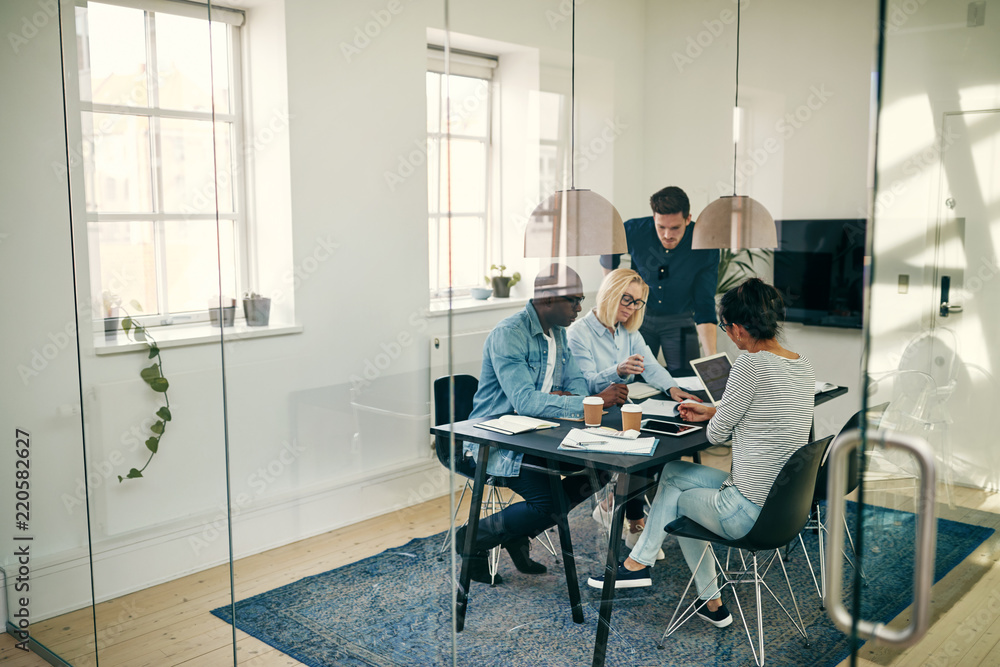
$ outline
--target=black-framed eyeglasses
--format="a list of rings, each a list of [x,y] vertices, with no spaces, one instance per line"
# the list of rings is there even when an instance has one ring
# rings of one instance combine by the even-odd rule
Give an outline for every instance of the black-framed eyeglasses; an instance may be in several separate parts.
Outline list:
[[[647,303],[643,300],[639,299],[635,299],[627,294],[623,294],[620,300],[620,304],[625,307],[634,306],[636,310],[642,309]]]
[[[724,333],[729,325],[730,324],[725,322],[721,321],[718,324],[718,326]]]
[[[580,306],[583,301],[584,301],[585,297],[583,296],[566,296],[560,295],[560,299],[561,298],[571,303],[575,307]]]

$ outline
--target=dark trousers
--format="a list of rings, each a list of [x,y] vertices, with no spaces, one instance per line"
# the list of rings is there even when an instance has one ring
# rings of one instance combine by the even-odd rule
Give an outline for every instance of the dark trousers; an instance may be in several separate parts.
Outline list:
[[[662,348],[666,369],[673,375],[691,375],[693,371],[690,366],[689,362],[700,357],[700,353],[696,327],[693,318],[686,315],[655,315],[647,313],[639,331],[655,357]]]
[[[544,467],[544,459],[525,454],[523,458],[519,477],[503,478],[504,485],[522,497],[525,501],[513,503],[503,510],[480,520],[475,549],[481,551],[523,536],[534,537],[555,524],[558,516],[558,506],[552,490],[550,474],[524,467],[525,464]],[[598,487],[593,488],[590,474],[580,474],[563,478],[560,483],[567,500],[567,511],[591,496],[610,480],[610,475],[604,471],[596,471]]]

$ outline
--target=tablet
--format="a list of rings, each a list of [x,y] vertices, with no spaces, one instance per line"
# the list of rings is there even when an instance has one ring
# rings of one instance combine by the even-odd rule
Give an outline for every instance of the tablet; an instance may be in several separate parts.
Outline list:
[[[680,424],[672,422],[650,419],[646,419],[641,422],[641,431],[673,436],[681,436],[702,429],[701,426],[686,424]]]
[[[727,354],[723,352],[713,355],[693,360],[690,363],[694,371],[704,386],[709,399],[712,405],[717,405],[721,399],[725,389],[731,369],[731,363]]]

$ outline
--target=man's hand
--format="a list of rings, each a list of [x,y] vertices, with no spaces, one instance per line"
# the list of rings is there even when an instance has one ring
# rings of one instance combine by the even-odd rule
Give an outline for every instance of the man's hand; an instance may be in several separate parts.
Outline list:
[[[604,407],[609,407],[615,405],[621,405],[626,402],[628,395],[627,385],[622,384],[611,384],[608,388],[596,395],[603,399],[604,403]]]
[[[620,377],[624,377],[631,375],[641,374],[644,370],[643,355],[635,354],[622,361],[617,367],[617,373]]]
[[[702,404],[688,403],[681,403],[678,407],[679,414],[684,421],[699,422],[710,420],[716,412],[715,407]]]
[[[671,387],[668,392],[672,400],[679,402],[689,399],[700,402],[704,402],[698,397],[689,393],[678,387]]]

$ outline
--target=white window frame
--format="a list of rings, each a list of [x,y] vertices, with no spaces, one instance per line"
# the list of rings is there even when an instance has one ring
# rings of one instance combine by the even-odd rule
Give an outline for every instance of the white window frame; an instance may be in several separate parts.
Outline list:
[[[481,218],[483,222],[484,247],[482,261],[483,273],[488,275],[494,248],[493,211],[495,205],[492,187],[496,159],[494,137],[494,73],[499,61],[497,56],[453,49],[449,51],[448,75],[484,79],[487,83],[487,132],[485,136],[450,134],[451,138],[480,141],[485,146],[485,208],[481,211],[451,211],[451,217]],[[441,147],[447,134],[444,130],[445,99],[444,95],[445,55],[444,48],[429,43],[427,71],[441,75],[439,111],[442,118],[437,132],[428,132],[428,154],[432,153],[431,144]],[[442,167],[438,174],[438,192],[432,195],[439,197],[435,214],[428,208],[428,221],[434,224],[435,233],[429,239],[429,248],[440,248],[442,224],[449,216],[440,197],[441,185],[446,177]],[[437,280],[430,277],[437,274],[439,267],[429,267],[428,281],[431,300],[453,296],[467,296],[472,285],[450,286],[437,285]],[[439,167],[445,164],[437,150]]]
[[[164,223],[168,221],[234,221],[234,263],[236,300],[250,283],[250,246],[246,191],[246,168],[241,149],[245,135],[243,74],[241,28],[245,22],[245,13],[239,10],[211,5],[211,21],[227,25],[230,72],[230,100],[228,113],[184,111],[158,108],[156,73],[157,69],[154,14],[163,13],[209,20],[209,5],[183,0],[78,0],[76,5],[84,8],[91,4],[113,5],[143,10],[146,42],[148,107],[94,103],[80,98],[80,113],[107,113],[149,118],[150,144],[152,211],[126,213],[85,211],[86,224],[106,222],[152,222],[154,232],[154,261],[158,314],[130,314],[145,327],[209,322],[209,306],[197,311],[170,312],[167,295],[166,254]],[[157,166],[161,152],[159,119],[186,119],[213,122],[213,138],[219,123],[231,123],[230,159],[233,211],[208,213],[163,212],[159,207],[164,184]],[[91,243],[89,255],[92,290],[100,302],[100,243]],[[94,332],[104,331],[103,319],[94,318]],[[236,308],[237,318],[242,319],[242,309]]]

